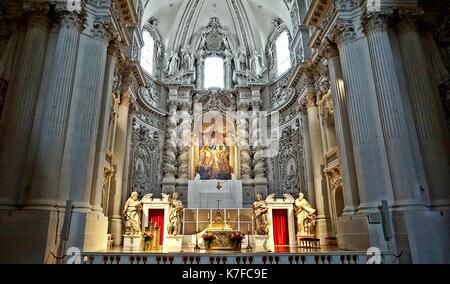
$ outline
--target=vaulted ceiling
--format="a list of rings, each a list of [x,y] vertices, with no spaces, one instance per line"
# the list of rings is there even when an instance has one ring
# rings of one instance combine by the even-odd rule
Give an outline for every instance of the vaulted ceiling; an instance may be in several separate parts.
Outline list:
[[[264,49],[271,34],[274,30],[273,20],[277,18],[282,19],[290,30],[292,30],[292,25],[288,8],[283,0],[162,0],[145,0],[144,5],[143,24],[152,17],[159,19],[158,31],[162,39],[164,47],[168,50],[176,50],[188,45],[193,46],[198,38],[200,33],[207,25],[212,17],[217,17],[225,30],[229,33],[234,45],[259,50]]]

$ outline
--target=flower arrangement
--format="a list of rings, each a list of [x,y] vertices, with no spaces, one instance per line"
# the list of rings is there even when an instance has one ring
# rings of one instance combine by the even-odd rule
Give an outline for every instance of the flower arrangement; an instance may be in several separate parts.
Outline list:
[[[243,239],[245,235],[240,233],[234,233],[229,236],[231,237],[229,237],[231,242],[241,242]]]
[[[214,233],[206,233],[202,235],[202,238],[205,243],[212,243],[215,239],[216,237]]]
[[[152,232],[144,232],[144,241],[147,241],[145,242],[153,240],[155,236],[154,235]]]
[[[229,236],[230,242],[232,244],[233,244],[235,250],[240,250],[241,248],[242,241],[245,235],[240,233],[234,233]]]
[[[202,235],[203,242],[204,240],[205,248],[208,250],[210,250],[213,242],[216,238],[216,235],[213,233],[206,233]]]

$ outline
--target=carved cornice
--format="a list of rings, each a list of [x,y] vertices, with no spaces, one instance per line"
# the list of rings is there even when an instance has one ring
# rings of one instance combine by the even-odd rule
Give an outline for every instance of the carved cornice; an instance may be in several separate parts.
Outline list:
[[[134,6],[133,0],[115,0],[114,3],[119,13],[120,17],[125,23],[130,25],[134,25],[138,23],[138,20],[135,7]]]
[[[312,2],[310,6],[303,22],[304,26],[314,26],[319,27],[321,23],[321,22],[324,18],[324,16],[328,11],[328,10],[332,4],[333,1],[329,0],[312,0]]]

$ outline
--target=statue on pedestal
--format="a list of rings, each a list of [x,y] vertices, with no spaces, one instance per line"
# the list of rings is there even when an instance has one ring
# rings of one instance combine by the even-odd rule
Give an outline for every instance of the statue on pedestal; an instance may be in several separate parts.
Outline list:
[[[178,198],[178,193],[175,192],[169,200],[170,204],[169,211],[169,217],[168,234],[173,235],[175,236],[180,234],[181,232],[181,216],[183,208],[183,204],[182,203]]]
[[[311,205],[304,197],[304,194],[300,192],[298,197],[295,201],[294,208],[297,219],[297,224],[298,236],[307,235],[313,235],[314,233],[313,228],[314,230],[316,216],[315,214],[316,210]]]
[[[168,62],[168,70],[167,74],[168,76],[172,76],[176,74],[178,72],[180,63],[180,59],[176,52],[173,52],[172,50],[172,54]]]
[[[142,205],[138,198],[138,192],[133,192],[128,200],[126,201],[123,212],[125,220],[125,235],[140,235],[142,231],[141,226],[141,219]]]
[[[269,226],[268,226],[270,223],[268,217],[268,207],[262,198],[262,194],[256,194],[256,199],[253,204],[253,213],[256,231],[257,235],[268,235],[268,230]]]

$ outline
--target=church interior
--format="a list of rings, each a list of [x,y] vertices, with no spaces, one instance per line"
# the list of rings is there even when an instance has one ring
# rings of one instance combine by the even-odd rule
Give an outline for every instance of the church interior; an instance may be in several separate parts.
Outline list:
[[[264,264],[281,263],[388,263],[450,263],[450,4],[444,0],[4,0],[0,3],[0,263],[150,263],[235,263]]]

